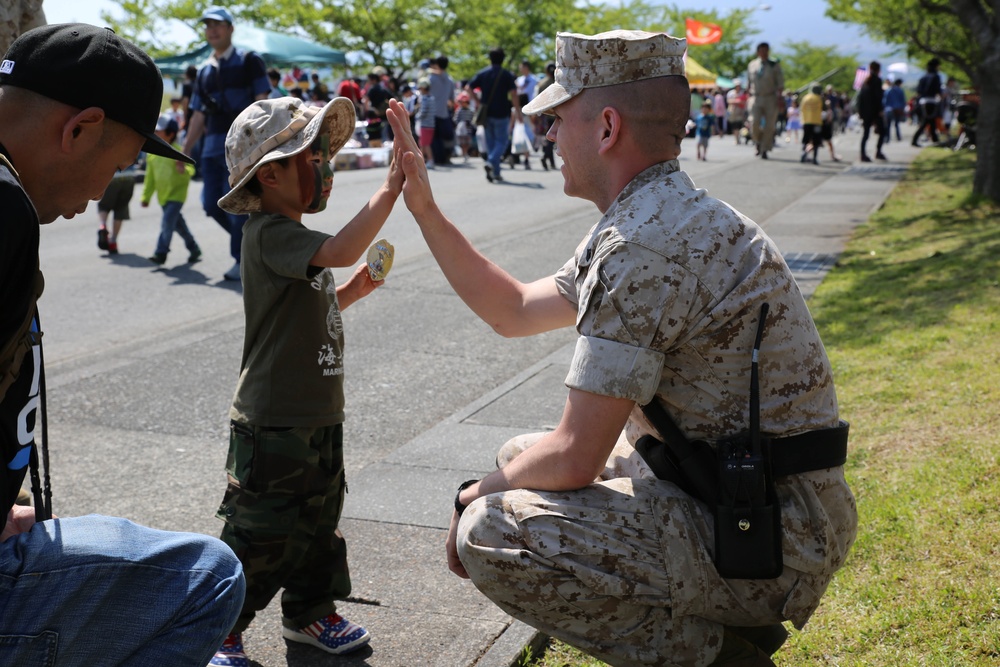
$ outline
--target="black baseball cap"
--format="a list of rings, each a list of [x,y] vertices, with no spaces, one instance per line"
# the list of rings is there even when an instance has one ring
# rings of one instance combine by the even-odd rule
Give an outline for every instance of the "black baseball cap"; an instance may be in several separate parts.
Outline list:
[[[23,88],[76,108],[100,107],[108,118],[128,126],[146,139],[142,151],[194,164],[192,159],[155,136],[154,131],[162,103],[163,85],[159,70],[148,55],[132,43],[118,36],[110,29],[79,23],[41,26],[24,33],[14,41],[0,64],[0,84]]]

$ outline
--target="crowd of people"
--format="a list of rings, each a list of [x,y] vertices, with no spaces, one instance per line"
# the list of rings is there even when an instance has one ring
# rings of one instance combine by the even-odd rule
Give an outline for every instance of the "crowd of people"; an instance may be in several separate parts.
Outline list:
[[[216,203],[228,190],[229,173],[223,154],[223,140],[236,115],[255,100],[293,96],[309,107],[322,107],[335,98],[349,99],[356,113],[356,130],[345,145],[349,148],[383,147],[393,140],[394,131],[386,116],[390,100],[399,100],[410,115],[413,133],[418,136],[427,169],[450,165],[455,160],[482,157],[487,182],[503,182],[502,167],[531,169],[531,156],[541,153],[542,169],[555,169],[554,144],[546,136],[551,125],[550,116],[525,117],[520,110],[553,83],[555,64],[550,62],[541,76],[534,74],[529,61],[520,62],[515,73],[507,69],[502,48],[486,53],[489,64],[468,80],[457,81],[448,74],[449,58],[444,55],[422,60],[417,69],[398,77],[382,66],[374,66],[365,77],[347,76],[327,84],[318,72],[309,73],[297,66],[285,71],[266,67],[258,55],[244,52],[233,45],[234,19],[227,9],[216,7],[206,10],[201,19],[213,56],[201,69],[189,67],[180,94],[172,98],[164,116],[173,120],[182,150],[198,158],[194,178],[203,180],[202,201],[204,212],[230,234],[230,252],[235,264],[222,276],[227,280],[240,281],[241,235],[247,217],[224,212]],[[882,148],[894,138],[902,140],[900,125],[908,121],[919,126],[912,140],[915,146],[925,134],[934,143],[950,126],[956,86],[953,78],[942,84],[937,73],[939,62],[932,60],[917,90],[908,98],[900,79],[883,83],[878,62],[869,64],[869,77],[855,95],[813,82],[800,91],[786,88],[780,62],[771,58],[769,45],[762,41],[742,80],[737,78],[730,89],[697,87],[693,91],[688,136],[695,139],[697,160],[707,160],[710,138],[731,135],[737,144],[752,145],[760,158],[766,160],[778,142],[801,145],[800,161],[818,164],[820,150],[826,145],[832,163],[842,159],[834,147],[834,136],[856,129],[862,131],[859,160],[872,162],[868,149],[869,136],[876,135],[874,160],[887,160]],[[122,222],[130,217],[129,207],[140,162],[119,172],[99,204],[98,248],[116,254]],[[174,229],[181,235],[189,250],[189,263],[202,257],[183,221],[176,189],[163,222],[163,231],[149,260],[164,265]]]
[[[824,145],[828,147],[831,161],[838,162],[842,160],[834,149],[833,140],[836,135],[859,129],[862,133],[859,156],[861,162],[872,162],[867,146],[871,134],[876,136],[875,160],[887,160],[881,148],[892,140],[902,141],[901,125],[907,123],[919,127],[910,142],[918,147],[924,134],[935,144],[941,134],[948,134],[955,118],[955,103],[959,95],[956,79],[950,77],[943,83],[939,73],[940,61],[932,59],[916,88],[908,94],[901,78],[882,80],[880,62],[871,62],[867,67],[867,75],[860,89],[849,93],[814,81],[801,90],[786,89],[779,62],[769,58],[769,45],[762,43],[746,74],[747,88],[738,78],[729,89],[705,87],[693,91],[688,135],[696,139],[698,160],[707,159],[708,138],[731,135],[737,144],[754,145],[758,157],[766,159],[778,140],[801,145],[801,162],[818,163],[818,152]]]

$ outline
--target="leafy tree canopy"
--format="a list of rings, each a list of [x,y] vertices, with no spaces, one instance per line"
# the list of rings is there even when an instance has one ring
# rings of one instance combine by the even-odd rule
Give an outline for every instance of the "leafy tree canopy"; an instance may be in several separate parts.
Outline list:
[[[851,91],[856,69],[859,63],[857,55],[842,55],[832,46],[825,47],[812,45],[808,42],[790,42],[782,44],[782,70],[785,76],[786,88],[794,90],[805,89],[812,81],[820,81],[823,85],[830,84],[838,91]]]
[[[975,81],[984,56],[981,46],[976,40],[970,27],[955,10],[954,4],[980,5],[988,21],[996,22],[990,3],[982,0],[960,0],[956,3],[951,0],[827,0],[828,4],[826,15],[836,20],[859,25],[868,36],[883,42],[903,47],[908,58],[915,60],[926,60],[935,55],[960,70],[962,75],[957,77],[967,83]]]

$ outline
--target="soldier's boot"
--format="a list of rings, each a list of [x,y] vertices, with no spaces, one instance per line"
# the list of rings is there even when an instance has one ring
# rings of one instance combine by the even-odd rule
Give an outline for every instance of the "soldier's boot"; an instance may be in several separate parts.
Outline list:
[[[767,654],[756,645],[733,632],[730,628],[725,627],[722,646],[716,659],[711,663],[709,667],[777,667]]]
[[[772,625],[757,627],[750,627],[728,626],[728,630],[755,645],[768,655],[773,655],[784,643],[788,637],[788,632],[782,624],[776,623]]]

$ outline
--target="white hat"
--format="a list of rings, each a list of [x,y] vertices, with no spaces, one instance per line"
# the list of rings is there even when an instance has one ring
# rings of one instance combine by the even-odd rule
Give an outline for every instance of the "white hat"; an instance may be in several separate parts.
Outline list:
[[[310,147],[318,137],[329,135],[331,156],[342,148],[354,133],[356,117],[353,103],[345,97],[337,97],[322,107],[308,106],[294,96],[256,101],[237,116],[229,130],[225,142],[227,167],[230,173],[229,182],[232,189],[218,201],[219,206],[230,213],[239,214],[261,211],[260,198],[243,187],[263,164],[295,155]]]

